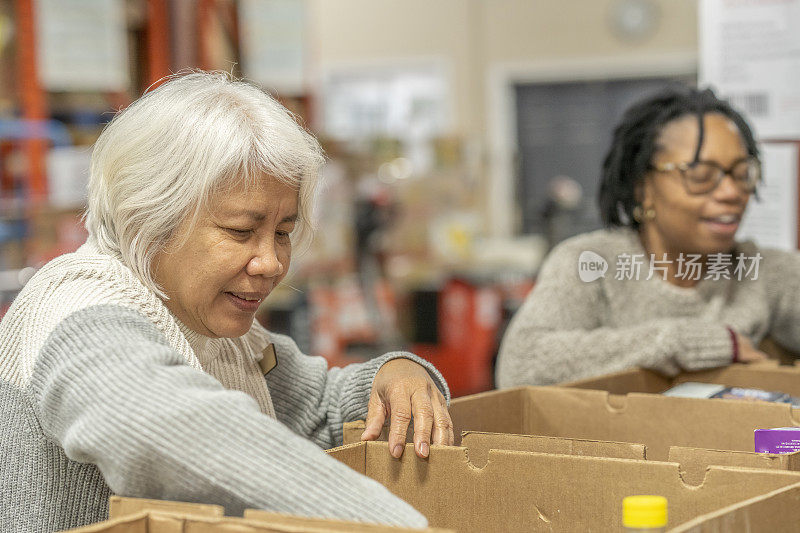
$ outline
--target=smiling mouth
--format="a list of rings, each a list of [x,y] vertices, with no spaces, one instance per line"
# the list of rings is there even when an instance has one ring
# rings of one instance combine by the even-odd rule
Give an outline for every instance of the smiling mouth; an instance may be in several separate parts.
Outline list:
[[[266,295],[260,295],[245,293],[225,292],[228,294],[236,298],[246,302],[252,302],[252,303],[256,302],[261,303],[266,297]]]
[[[705,224],[709,232],[713,235],[727,239],[732,238],[738,230],[741,219],[741,215],[731,214],[727,214],[714,217],[705,217],[701,219],[702,223]]]
[[[705,221],[720,224],[738,224],[741,220],[741,215],[731,214],[722,215],[715,217],[706,217],[702,219]]]
[[[251,314],[256,312],[260,306],[261,302],[265,299],[268,294],[260,293],[251,293],[229,292],[223,292],[227,298],[229,303],[233,305],[233,307],[244,313]]]

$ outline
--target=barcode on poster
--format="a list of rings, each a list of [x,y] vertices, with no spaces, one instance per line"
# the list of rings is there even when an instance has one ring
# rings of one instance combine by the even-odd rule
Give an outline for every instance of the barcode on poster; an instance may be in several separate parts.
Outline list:
[[[769,114],[769,95],[766,93],[747,93],[743,94],[732,94],[728,95],[728,99],[731,105],[749,115],[762,117]]]

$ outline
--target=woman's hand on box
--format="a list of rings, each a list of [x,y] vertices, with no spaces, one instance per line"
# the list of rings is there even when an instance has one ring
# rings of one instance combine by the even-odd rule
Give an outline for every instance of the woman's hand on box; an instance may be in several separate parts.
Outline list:
[[[374,440],[379,437],[387,418],[390,420],[388,439],[389,450],[394,457],[399,458],[404,450],[408,427],[413,417],[414,447],[417,455],[423,459],[429,455],[429,444],[444,445],[452,445],[454,441],[453,427],[445,399],[424,367],[408,359],[394,359],[384,364],[379,370],[374,379],[369,403],[365,429],[360,440]]]
[[[749,338],[736,332],[738,347],[738,362],[745,363],[750,363],[764,361],[768,359],[768,355],[754,347]]]

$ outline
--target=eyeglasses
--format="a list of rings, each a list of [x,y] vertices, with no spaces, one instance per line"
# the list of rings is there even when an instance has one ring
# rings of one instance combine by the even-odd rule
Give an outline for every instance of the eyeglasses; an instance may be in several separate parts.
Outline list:
[[[667,163],[661,166],[649,165],[650,170],[661,172],[670,172],[676,170],[680,172],[685,189],[690,195],[700,195],[709,193],[715,189],[726,175],[729,175],[742,191],[749,194],[754,192],[761,181],[761,164],[755,157],[747,157],[737,161],[730,167],[726,169],[714,161],[698,161],[690,163]]]

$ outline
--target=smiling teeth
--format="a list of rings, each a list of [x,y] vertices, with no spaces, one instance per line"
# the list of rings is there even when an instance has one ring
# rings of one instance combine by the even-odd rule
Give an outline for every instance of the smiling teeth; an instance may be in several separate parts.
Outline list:
[[[248,301],[261,301],[261,298],[252,298],[235,294],[238,298]]]
[[[715,220],[722,223],[732,223],[737,221],[738,217],[737,217],[733,215],[727,215],[719,217],[718,217],[713,220]]]

